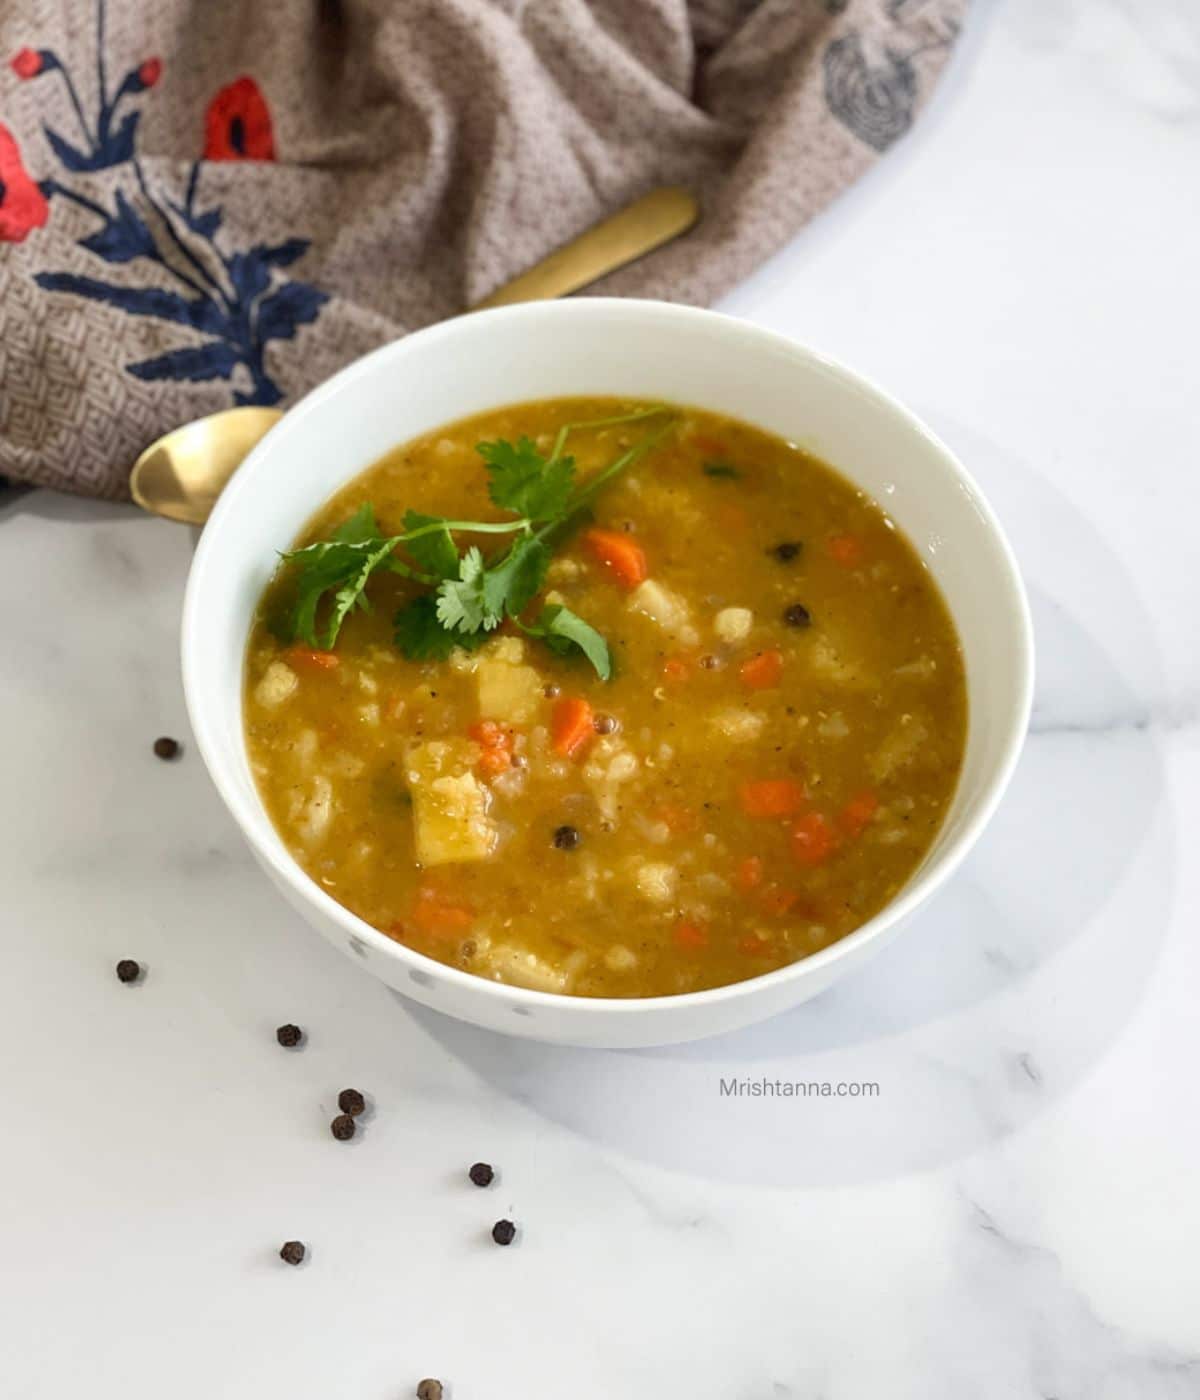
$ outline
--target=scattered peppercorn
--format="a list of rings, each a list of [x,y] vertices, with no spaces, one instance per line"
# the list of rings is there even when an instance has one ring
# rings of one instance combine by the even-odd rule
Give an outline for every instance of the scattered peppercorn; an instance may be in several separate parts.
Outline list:
[[[807,608],[799,603],[794,603],[784,610],[783,617],[784,622],[789,626],[797,628],[804,628],[811,625],[811,616]]]
[[[338,1107],[346,1114],[357,1117],[365,1110],[365,1100],[363,1095],[355,1089],[350,1088],[342,1090],[338,1098]]]
[[[181,747],[177,740],[164,736],[155,740],[153,747],[154,754],[162,760],[171,760],[179,755]]]
[[[572,850],[580,844],[581,835],[577,828],[569,825],[563,825],[554,830],[553,843],[556,848],[562,850]]]
[[[784,541],[773,547],[769,552],[781,563],[787,563],[792,561],[800,554],[802,547],[801,541]]]
[[[438,1379],[427,1378],[420,1381],[416,1390],[417,1400],[442,1400],[443,1392],[443,1385]]]
[[[298,1265],[304,1260],[306,1253],[305,1245],[299,1241],[288,1241],[281,1248],[279,1252],[282,1260],[290,1265]]]
[[[561,687],[551,682],[544,687],[544,697],[548,699],[553,699],[558,698],[561,694]]]
[[[593,730],[600,735],[610,735],[616,732],[619,727],[619,722],[613,715],[602,713],[596,715],[593,720]]]
[[[333,1119],[330,1126],[332,1134],[338,1141],[348,1141],[354,1137],[356,1130],[355,1119],[348,1113],[342,1113]]]
[[[516,1234],[516,1228],[513,1222],[503,1219],[496,1222],[492,1229],[492,1237],[495,1243],[502,1246],[507,1246],[511,1244]]]
[[[286,1048],[293,1048],[299,1045],[303,1038],[303,1033],[300,1027],[290,1023],[278,1027],[276,1031],[276,1037],[279,1044]]]
[[[141,967],[137,961],[130,959],[121,959],[116,966],[116,974],[121,983],[131,983],[137,980],[141,974]]]
[[[719,658],[712,654],[706,654],[700,658],[699,664],[702,669],[711,670],[715,670],[721,668],[721,662]]]
[[[472,1183],[478,1187],[485,1188],[491,1184],[494,1178],[494,1170],[490,1164],[478,1162],[469,1167],[469,1177]]]

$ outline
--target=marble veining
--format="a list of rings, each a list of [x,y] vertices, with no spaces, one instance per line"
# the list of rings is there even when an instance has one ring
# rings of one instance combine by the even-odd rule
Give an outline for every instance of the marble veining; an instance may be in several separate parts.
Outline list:
[[[426,1374],[444,1378],[450,1400],[881,1400],[1192,1400],[1200,1395],[1199,1018],[1200,628],[1196,229],[1200,226],[1200,12],[1187,0],[977,0],[946,80],[910,140],[726,301],[726,309],[809,340],[905,397],[964,459],[1007,525],[1029,586],[1040,658],[1033,728],[1008,799],[953,884],[858,975],[775,1021],[702,1044],[623,1053],[555,1049],[462,1026],[398,996],[302,926],[252,861],[206,778],[188,735],[178,677],[177,630],[191,534],[112,505],[0,491],[3,976],[0,980],[0,1066],[8,1118],[0,1321],[5,1398],[399,1400]],[[722,1079],[874,1083],[872,1097],[726,1097]],[[327,1130],[338,1090],[351,1084],[371,1096],[374,1112],[353,1144],[335,1144]],[[518,1245],[498,1251],[487,1233],[501,1215],[518,1221]],[[123,955],[145,963],[146,982],[128,989],[111,972]],[[303,1269],[281,1268],[276,1251],[290,1237],[309,1245]],[[306,1027],[303,1049],[281,1051],[273,1028],[288,1020]],[[466,1166],[483,1158],[500,1170],[487,1192],[466,1182]],[[159,763],[149,747],[164,732],[185,743],[177,763]]]

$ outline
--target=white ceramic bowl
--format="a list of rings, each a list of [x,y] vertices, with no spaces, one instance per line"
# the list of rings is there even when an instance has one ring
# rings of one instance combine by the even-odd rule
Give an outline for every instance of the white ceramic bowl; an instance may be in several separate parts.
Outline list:
[[[633,1047],[699,1038],[755,1022],[817,994],[882,946],[957,868],[995,809],[1018,757],[1030,710],[1033,662],[1031,627],[1022,582],[1002,530],[974,482],[946,448],[904,408],[852,372],[782,337],[718,314],[655,302],[579,299],[495,309],[437,325],[368,355],[302,400],[250,456],[219,500],[197,548],[185,600],[182,639],[183,677],[192,727],[212,778],[262,866],[308,922],[390,986],[434,1009],[504,1033],[579,1045]],[[695,405],[732,415],[811,449],[878,500],[918,548],[945,593],[964,647],[970,711],[967,751],[957,794],[936,842],[902,893],[876,917],[835,945],[788,967],[734,985],[679,996],[628,1000],[575,998],[509,987],[442,965],[385,937],[334,901],[296,864],[266,816],[249,772],[241,715],[244,651],[252,613],[276,558],[327,497],[391,448],[446,422],[508,403],[569,395],[618,395]]]

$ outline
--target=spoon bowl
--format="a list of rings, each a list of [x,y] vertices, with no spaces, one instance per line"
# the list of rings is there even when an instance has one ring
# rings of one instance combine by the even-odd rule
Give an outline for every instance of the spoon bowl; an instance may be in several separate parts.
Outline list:
[[[251,450],[284,416],[279,409],[256,407],[241,407],[225,410],[191,422],[157,439],[137,460],[130,475],[130,491],[136,504],[148,511],[182,523],[203,526],[224,486]]]

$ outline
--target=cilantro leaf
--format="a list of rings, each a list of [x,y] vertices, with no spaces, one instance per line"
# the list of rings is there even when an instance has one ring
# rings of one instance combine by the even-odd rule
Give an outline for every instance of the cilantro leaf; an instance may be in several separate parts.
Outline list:
[[[472,633],[482,628],[491,628],[498,624],[501,615],[488,610],[484,592],[487,569],[480,551],[477,547],[471,547],[460,559],[457,579],[444,579],[437,591],[436,613],[443,627],[450,631]]]
[[[550,603],[543,609],[535,623],[524,630],[531,635],[541,639],[552,651],[564,655],[577,648],[590,661],[602,681],[608,681],[612,672],[611,656],[607,643],[601,634],[582,618],[564,606]]]
[[[436,601],[432,594],[424,594],[416,598],[397,611],[394,621],[396,647],[410,660],[446,660],[457,646],[467,650],[474,650],[486,640],[486,633],[480,632],[466,635],[448,631],[439,620]]]
[[[593,423],[562,424],[549,459],[526,437],[477,443],[477,450],[487,465],[490,497],[494,504],[517,518],[507,521],[473,522],[407,511],[402,535],[383,536],[371,502],[363,503],[328,539],[281,556],[294,570],[293,585],[272,628],[287,640],[300,639],[320,649],[332,649],[345,620],[355,608],[370,609],[366,588],[376,570],[395,572],[432,590],[415,597],[395,614],[395,644],[412,659],[447,658],[456,646],[474,650],[506,616],[518,620],[544,586],[556,533],[577,524],[599,490],[653,448],[673,425],[672,417],[576,489],[574,459],[561,456],[563,442],[570,431],[655,416],[667,410],[655,408]],[[547,605],[526,631],[560,654],[581,651],[606,681],[612,673],[612,657],[601,634],[562,605]],[[460,556],[454,535],[459,531],[511,536],[507,547],[487,557],[475,546]],[[738,470],[720,462],[704,464],[709,475],[738,475]]]
[[[332,539],[338,542],[353,544],[366,543],[382,539],[372,503],[366,501],[353,515],[333,532]]]
[[[289,640],[299,639],[314,648],[332,650],[345,617],[355,607],[370,610],[364,591],[371,574],[386,561],[394,547],[394,540],[377,537],[358,544],[336,540],[326,541],[283,555],[283,561],[299,565],[294,606],[291,614],[282,624],[281,630]],[[322,602],[330,592],[332,596],[323,625],[319,619]]]
[[[441,524],[442,528],[412,540],[405,541],[405,550],[419,566],[439,579],[454,579],[459,572],[459,555],[443,517],[432,516],[409,509],[404,516],[404,528],[406,533],[437,524]]]
[[[516,617],[525,609],[544,583],[551,556],[548,548],[536,538],[525,536],[516,540],[502,560],[487,570],[483,585],[483,596],[486,616],[502,619],[506,615]]]
[[[549,462],[542,456],[528,437],[522,436],[515,445],[503,439],[477,443],[476,450],[487,464],[489,479],[489,495],[494,504],[536,524],[552,520],[564,513],[573,488],[574,478],[574,460],[565,456]]]

